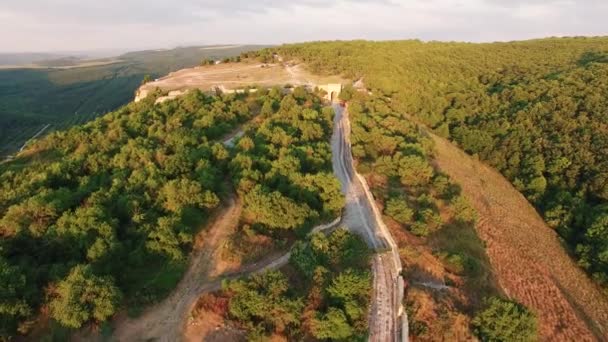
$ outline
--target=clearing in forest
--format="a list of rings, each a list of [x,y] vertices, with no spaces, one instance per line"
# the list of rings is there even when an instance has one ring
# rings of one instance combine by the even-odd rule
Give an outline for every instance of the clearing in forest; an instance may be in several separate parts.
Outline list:
[[[313,75],[306,71],[302,65],[292,65],[288,63],[261,63],[253,61],[245,61],[236,63],[225,63],[214,65],[182,69],[157,80],[144,84],[137,92],[136,100],[144,98],[151,92],[158,88],[166,92],[179,90],[198,89],[202,91],[210,91],[217,88],[224,91],[243,88],[249,86],[260,86],[267,87],[290,84],[294,86],[303,85],[311,85],[333,83],[346,83],[343,79],[335,76],[323,77]]]

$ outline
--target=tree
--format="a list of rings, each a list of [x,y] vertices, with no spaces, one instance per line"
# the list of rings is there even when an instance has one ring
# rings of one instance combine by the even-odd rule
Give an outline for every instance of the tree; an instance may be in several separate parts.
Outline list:
[[[31,314],[31,308],[25,299],[26,287],[26,279],[19,268],[11,265],[2,257],[0,257],[0,336],[5,336],[13,334],[17,327],[18,322]]]
[[[148,74],[146,74],[142,80],[141,85],[143,85],[152,81],[152,77]]]
[[[318,214],[312,210],[305,204],[298,204],[289,198],[284,196],[279,191],[274,191],[269,193],[264,191],[260,185],[256,185],[250,192],[246,194],[244,200],[247,212],[251,215],[255,222],[262,224],[270,228],[277,229],[294,229],[304,224],[306,220]]]
[[[461,195],[456,197],[451,200],[451,204],[454,212],[454,217],[458,222],[464,223],[475,224],[477,220],[477,211],[473,208],[469,202],[464,196]]]
[[[592,211],[588,218],[589,226],[584,236],[583,242],[577,246],[577,253],[580,257],[579,264],[591,271],[596,280],[603,284],[608,284],[608,205],[599,206]]]
[[[203,190],[202,186],[197,182],[189,179],[181,178],[180,179],[172,180],[164,185],[160,192],[160,198],[163,202],[163,207],[168,210],[176,213],[181,211],[186,206],[194,206],[203,209],[208,209],[216,207],[219,203],[219,200],[215,194],[207,190]]]
[[[352,336],[354,332],[353,329],[348,322],[343,311],[334,307],[330,307],[326,314],[321,315],[312,321],[312,334],[318,339],[327,339],[338,340],[345,339]]]
[[[293,265],[301,272],[302,272],[304,276],[309,278],[312,277],[318,264],[318,261],[315,254],[308,243],[302,242],[300,241],[295,243],[292,249],[289,261]]]
[[[413,218],[414,212],[408,205],[405,199],[401,198],[390,198],[387,202],[384,210],[386,214],[394,219],[398,222],[404,224],[410,223]]]
[[[51,316],[63,325],[72,328],[79,328],[85,323],[92,319],[99,321],[105,321],[108,317],[112,316],[117,309],[121,299],[122,295],[119,289],[115,286],[112,278],[108,277],[101,277],[94,274],[90,266],[86,265],[78,265],[73,268],[65,279],[58,283],[55,296],[50,303]]]
[[[371,290],[371,277],[369,272],[357,272],[352,269],[347,269],[347,270],[339,274],[332,280],[331,284],[327,289],[327,291],[331,297],[335,299],[343,305],[352,300],[365,300],[369,297]]]
[[[486,307],[474,317],[472,321],[473,331],[480,340],[496,342],[505,341],[537,341],[537,328],[535,315],[522,305],[513,301],[492,297],[486,301]]]
[[[433,169],[425,159],[419,156],[413,155],[408,155],[399,159],[398,169],[398,173],[402,184],[408,186],[418,186],[427,184],[433,175]]]
[[[299,314],[303,307],[302,302],[298,299],[292,299],[286,298],[286,292],[288,288],[287,278],[280,271],[269,271],[264,273],[252,276],[249,280],[239,280],[229,283],[226,288],[231,292],[231,296],[229,304],[229,311],[231,316],[244,323],[254,323],[259,321],[263,322],[273,330],[280,332],[284,331],[288,326],[297,326],[299,323]]]

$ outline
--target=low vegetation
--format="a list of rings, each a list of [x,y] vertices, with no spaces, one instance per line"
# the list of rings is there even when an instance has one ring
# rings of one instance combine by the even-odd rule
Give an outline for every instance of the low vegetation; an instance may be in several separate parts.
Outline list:
[[[197,305],[198,314],[205,310],[218,313],[246,331],[248,340],[266,340],[275,334],[291,340],[337,340],[364,341],[367,337],[367,319],[372,286],[369,261],[371,254],[366,245],[359,237],[343,229],[338,229],[327,236],[320,232],[312,235],[304,241],[298,242],[293,248],[289,265],[278,271],[271,271],[234,281],[226,282],[219,293],[203,296]]]

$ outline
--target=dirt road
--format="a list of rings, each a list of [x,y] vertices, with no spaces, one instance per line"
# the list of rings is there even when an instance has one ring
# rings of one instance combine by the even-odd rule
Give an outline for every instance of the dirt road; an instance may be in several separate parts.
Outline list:
[[[193,305],[201,293],[219,287],[219,280],[210,282],[210,278],[213,271],[214,260],[218,258],[221,245],[237,225],[242,207],[240,201],[234,198],[230,198],[226,206],[209,225],[210,229],[204,237],[204,243],[194,251],[191,257],[191,263],[186,273],[170,297],[145,311],[143,315],[135,319],[127,319],[116,324],[114,338],[119,341],[139,341],[151,339],[157,339],[161,341],[172,341],[179,340],[183,325]]]
[[[361,235],[367,242],[369,246],[379,252],[374,256],[372,265],[373,277],[373,292],[370,316],[370,341],[407,341],[408,333],[407,316],[402,306],[403,292],[403,279],[400,274],[402,268],[396,245],[391,235],[383,222],[364,178],[354,171],[350,140],[350,125],[347,112],[340,105],[334,105],[335,116],[334,121],[334,130],[331,141],[332,151],[332,160],[334,172],[342,185],[342,191],[347,199],[342,222],[348,229]]]

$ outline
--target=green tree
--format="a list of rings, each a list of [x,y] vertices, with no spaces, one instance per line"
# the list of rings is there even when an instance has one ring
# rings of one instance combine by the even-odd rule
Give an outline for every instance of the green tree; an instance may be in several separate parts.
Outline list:
[[[480,340],[492,342],[509,341],[537,341],[537,328],[535,315],[522,305],[515,302],[495,297],[486,300],[486,308],[477,314],[472,321],[473,331]]]
[[[454,198],[450,201],[454,212],[454,217],[458,222],[466,223],[475,224],[477,220],[477,213],[476,211],[465,197],[461,195]]]
[[[141,83],[141,85],[143,85],[152,81],[152,77],[148,74],[146,74],[142,80]]]
[[[51,300],[50,304],[51,316],[63,325],[72,328],[79,328],[85,323],[92,319],[99,321],[105,321],[108,317],[112,316],[117,309],[121,299],[121,292],[114,284],[112,278],[108,277],[101,277],[94,274],[89,266],[83,265],[78,265],[73,268],[68,276],[57,285],[56,296]]]
[[[330,307],[326,314],[320,315],[312,322],[312,331],[315,338],[320,339],[326,339],[339,340],[346,339],[352,336],[354,333],[352,326],[348,323],[347,319],[343,311],[334,307]]]
[[[414,186],[427,185],[433,175],[433,169],[425,159],[419,156],[410,155],[402,157],[399,161],[398,172],[402,184],[408,186]]]
[[[391,198],[386,202],[386,206],[384,210],[386,215],[390,216],[398,222],[404,224],[410,223],[412,220],[414,215],[414,211],[408,206],[407,201],[403,198]]]
[[[163,202],[163,207],[172,212],[179,212],[186,206],[194,206],[202,209],[205,208],[209,209],[216,207],[219,203],[218,197],[210,191],[203,189],[200,183],[189,179],[179,178],[181,179],[172,180],[165,184],[161,190],[160,194],[160,198]]]
[[[24,297],[26,292],[26,280],[25,276],[18,267],[12,266],[2,257],[0,257],[0,339],[6,336],[12,335],[16,330],[19,321],[27,317],[31,314],[31,308]]]
[[[305,204],[298,204],[289,198],[284,196],[279,191],[274,191],[269,193],[265,192],[261,186],[257,185],[250,192],[246,194],[244,200],[247,212],[259,223],[274,229],[293,229],[303,225],[307,219],[316,216],[316,212],[312,210]]]

